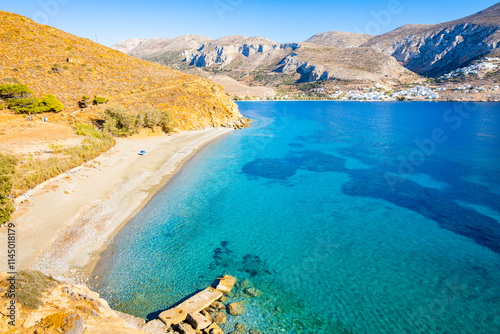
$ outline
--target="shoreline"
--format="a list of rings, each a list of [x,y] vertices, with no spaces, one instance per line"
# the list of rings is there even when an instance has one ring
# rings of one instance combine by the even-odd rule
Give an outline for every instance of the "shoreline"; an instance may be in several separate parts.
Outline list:
[[[136,214],[146,205],[149,201],[189,159],[207,144],[231,132],[233,128],[211,128],[206,130],[186,131],[172,135],[166,135],[143,138],[119,139],[114,147],[97,158],[41,184],[29,192],[29,197],[21,197],[16,200],[17,211],[12,221],[16,226],[18,256],[15,270],[35,269],[61,280],[83,284],[107,248],[108,242]],[[6,229],[2,229],[2,244],[6,242]],[[6,263],[0,266],[1,271],[8,272]],[[144,149],[146,154],[141,156],[137,153]],[[0,250],[0,255],[4,253],[7,245]]]

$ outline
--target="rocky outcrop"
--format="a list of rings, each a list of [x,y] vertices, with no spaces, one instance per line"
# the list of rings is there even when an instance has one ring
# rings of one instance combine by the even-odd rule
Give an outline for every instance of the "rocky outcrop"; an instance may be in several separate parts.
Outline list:
[[[385,53],[394,57],[410,70],[422,75],[431,76],[438,76],[463,66],[474,58],[485,55],[500,47],[500,3],[479,13],[459,20],[433,25],[407,25],[385,34],[373,38],[363,45]]]
[[[278,62],[285,56],[297,48],[299,44],[280,44],[267,39],[253,37],[253,38],[229,36],[206,44],[196,50],[187,50],[182,52],[182,56],[187,64],[205,68],[210,67],[218,69],[224,69],[229,68],[235,70],[251,71],[268,67]],[[235,44],[228,44],[231,42]]]

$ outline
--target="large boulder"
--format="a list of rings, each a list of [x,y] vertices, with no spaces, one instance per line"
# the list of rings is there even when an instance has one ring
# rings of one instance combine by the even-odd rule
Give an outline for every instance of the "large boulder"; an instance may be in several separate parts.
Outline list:
[[[210,326],[211,322],[209,319],[208,319],[203,315],[199,313],[191,313],[187,315],[186,321],[191,324],[192,327],[197,330],[201,330],[206,328]]]

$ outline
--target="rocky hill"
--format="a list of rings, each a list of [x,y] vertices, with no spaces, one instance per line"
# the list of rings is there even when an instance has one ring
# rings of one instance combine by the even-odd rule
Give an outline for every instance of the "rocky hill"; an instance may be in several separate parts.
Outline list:
[[[244,121],[236,106],[221,86],[207,79],[182,73],[157,64],[141,60],[93,42],[35,22],[19,15],[0,11],[0,84],[20,82],[29,86],[37,96],[53,93],[65,106],[62,116],[78,110],[78,101],[84,96],[101,96],[109,99],[109,103],[123,104],[132,109],[139,109],[147,105],[171,111],[180,129],[191,129],[212,126],[241,126]],[[125,51],[145,41],[138,40],[125,42],[122,46]]]
[[[329,32],[317,34],[305,41],[311,43],[322,45],[330,47],[341,48],[347,48],[358,47],[367,42],[375,36],[362,34],[346,32],[333,32]]]
[[[500,47],[500,4],[497,4],[478,13],[458,20],[432,25],[409,24],[387,33],[371,39],[361,46],[369,47],[394,57],[408,69],[422,75],[429,76],[438,76],[463,66],[475,58],[485,55]]]
[[[116,44],[113,48],[137,57],[167,65],[185,71],[193,67],[201,68],[215,74],[224,74],[242,83],[268,86],[278,88],[284,84],[288,84],[326,80],[381,83],[390,86],[419,80],[418,75],[436,77],[467,65],[471,61],[494,51],[500,42],[500,3],[476,14],[457,20],[440,24],[430,25],[409,24],[379,36],[375,36],[344,32],[328,32],[315,35],[304,42],[282,44],[260,37],[230,36],[214,40],[201,36],[187,35],[172,39],[154,39],[142,40],[132,39]]]
[[[275,87],[284,82],[309,82],[330,79],[368,81],[390,83],[400,83],[416,77],[407,71],[393,58],[381,52],[358,47],[371,37],[366,35],[343,33],[325,33],[313,37],[307,42],[281,44],[262,37],[228,36],[216,40],[212,40],[198,36],[187,35],[173,39],[127,40],[114,46],[116,50],[127,50],[128,46],[135,44],[136,46],[126,52],[131,55],[184,70],[194,67],[201,68],[216,74],[221,73],[239,81],[252,84],[256,82],[255,78],[262,79],[264,84]],[[178,50],[180,45],[187,47],[183,50]]]

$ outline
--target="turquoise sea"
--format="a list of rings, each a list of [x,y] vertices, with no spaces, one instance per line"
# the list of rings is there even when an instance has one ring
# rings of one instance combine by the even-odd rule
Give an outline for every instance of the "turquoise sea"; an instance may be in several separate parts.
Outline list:
[[[253,299],[237,288],[230,301],[243,301],[247,312],[239,317],[228,316],[228,322],[223,328],[229,333],[237,322],[267,333],[500,333],[500,104],[414,102],[398,103],[314,102],[239,103],[241,113],[254,120],[252,127],[234,132],[205,146],[168,183],[111,241],[108,252],[111,256],[100,262],[98,290],[113,308],[147,319],[155,319],[160,312],[210,284],[220,275],[229,273],[261,290],[263,295]]]

